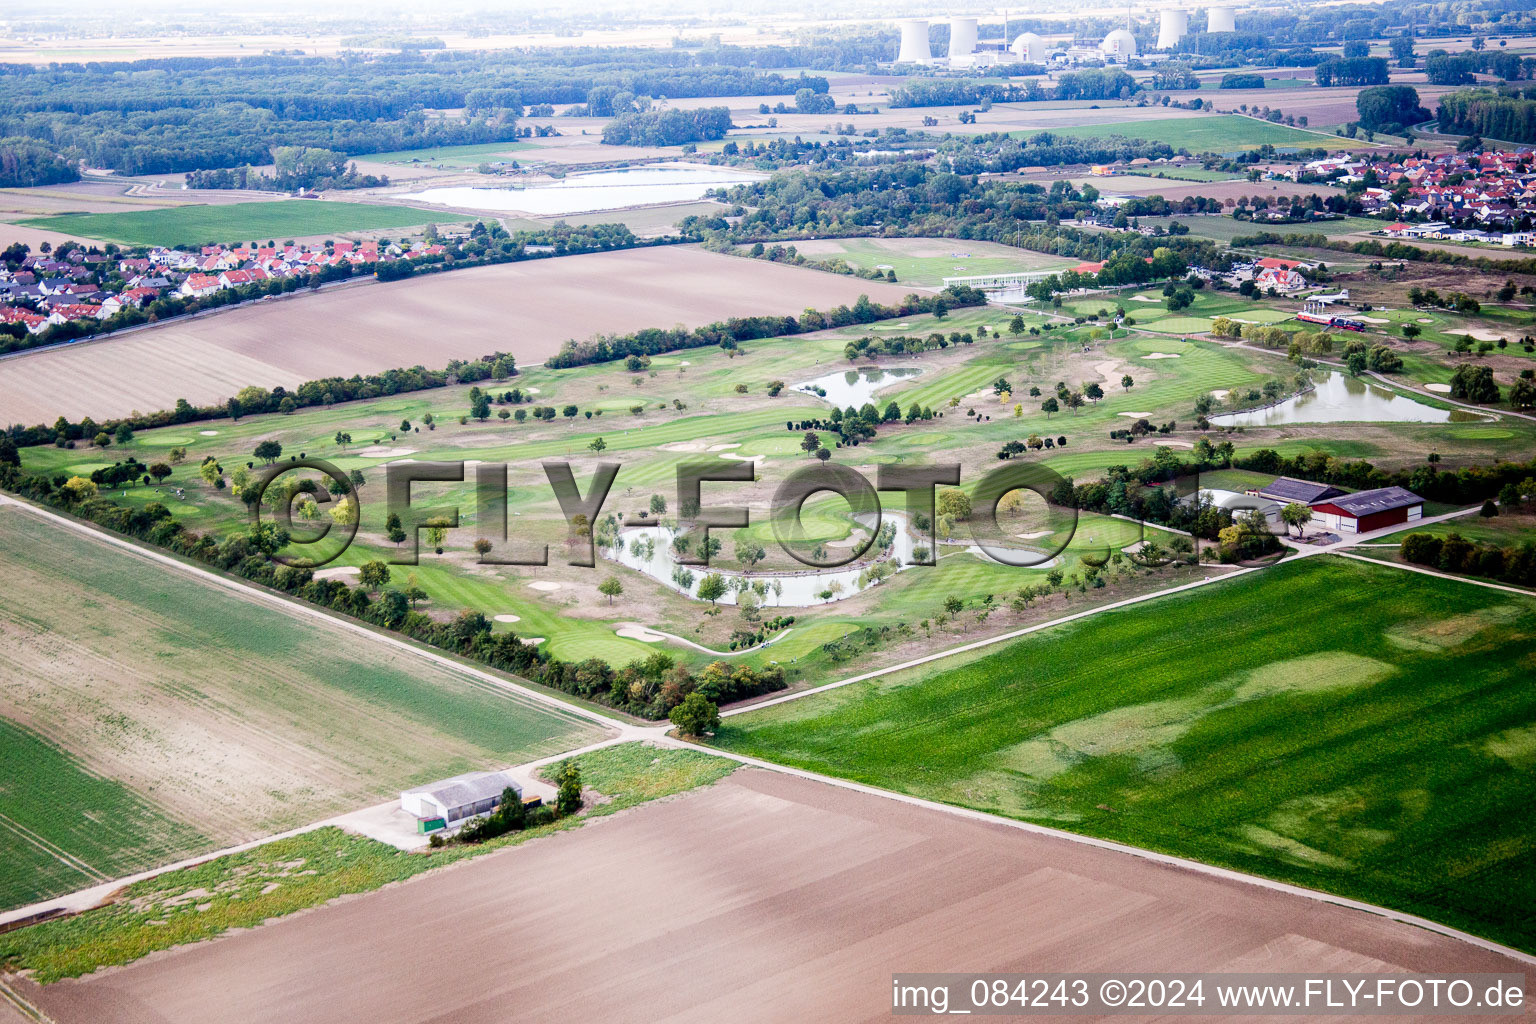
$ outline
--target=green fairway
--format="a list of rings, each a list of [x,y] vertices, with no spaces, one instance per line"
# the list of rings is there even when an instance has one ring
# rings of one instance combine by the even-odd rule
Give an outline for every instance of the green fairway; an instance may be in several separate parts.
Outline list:
[[[441,223],[462,219],[458,216],[399,206],[313,200],[294,200],[213,205],[191,205],[125,213],[70,213],[21,221],[27,226],[131,245],[177,246],[271,240],[419,226],[430,222]]]
[[[1251,149],[1267,144],[1279,147],[1335,148],[1344,144],[1345,140],[1243,116],[1228,114],[1203,117],[1173,118],[1062,127],[1049,129],[1053,135],[1084,139],[1094,139],[1118,136],[1168,144],[1176,149],[1185,149],[1192,153],[1213,152],[1228,152]],[[1033,129],[1019,134],[1037,134]]]
[[[1511,595],[1343,559],[1313,558],[1029,637],[964,667],[928,675],[913,671],[727,720],[717,740],[732,750],[907,792],[1190,857],[1412,912],[1521,947],[1536,948],[1536,929],[1527,910],[1536,896],[1536,877],[1529,869],[1536,844],[1524,817],[1536,794],[1536,693],[1530,686],[1536,603]]]

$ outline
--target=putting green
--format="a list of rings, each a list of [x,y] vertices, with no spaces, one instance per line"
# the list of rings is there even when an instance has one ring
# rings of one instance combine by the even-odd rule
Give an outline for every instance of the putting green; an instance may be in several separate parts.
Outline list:
[[[1460,439],[1479,440],[1504,439],[1514,436],[1512,431],[1506,429],[1494,427],[1473,427],[1453,430],[1452,435]]]

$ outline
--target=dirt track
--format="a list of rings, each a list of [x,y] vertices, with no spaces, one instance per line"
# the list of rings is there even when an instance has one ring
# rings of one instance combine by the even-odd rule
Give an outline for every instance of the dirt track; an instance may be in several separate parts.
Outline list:
[[[84,980],[20,988],[56,1021],[177,1022],[574,1021],[872,1021],[889,1019],[890,975],[910,971],[1523,971],[1504,957],[1363,913],[789,777],[747,768],[714,787],[386,890]]]
[[[523,365],[552,356],[566,340],[651,327],[694,326],[735,315],[798,314],[807,307],[822,309],[854,301],[861,293],[878,302],[896,302],[912,288],[711,253],[695,247],[675,246],[529,261],[432,275],[389,284],[357,284],[312,295],[302,294],[142,330],[118,337],[0,360],[0,424],[51,422],[58,416],[103,418],[173,407],[178,397],[199,405],[223,401],[247,385],[292,387],[306,380],[417,365],[438,369],[454,358],[474,358],[495,350],[512,352]]]

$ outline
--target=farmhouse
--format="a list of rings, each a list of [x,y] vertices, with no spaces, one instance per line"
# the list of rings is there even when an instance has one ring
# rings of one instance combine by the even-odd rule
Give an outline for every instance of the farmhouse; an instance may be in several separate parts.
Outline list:
[[[1332,486],[1281,476],[1268,485],[1248,490],[1247,493],[1285,503],[1295,502],[1309,505],[1345,494],[1343,490]]]
[[[1313,522],[1320,522],[1328,531],[1342,533],[1363,533],[1421,519],[1423,512],[1423,499],[1403,488],[1393,486],[1338,496],[1322,501],[1310,503],[1313,510]]]
[[[462,823],[465,819],[488,814],[501,804],[503,791],[510,788],[521,798],[522,786],[507,772],[476,772],[461,775],[400,793],[402,809],[416,818],[418,831],[432,831]]]

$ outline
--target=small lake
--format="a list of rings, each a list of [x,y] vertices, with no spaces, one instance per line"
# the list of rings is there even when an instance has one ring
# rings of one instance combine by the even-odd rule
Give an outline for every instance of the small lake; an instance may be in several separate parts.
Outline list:
[[[805,607],[840,600],[860,594],[859,577],[875,560],[875,550],[872,544],[861,560],[844,567],[821,569],[807,568],[794,572],[719,573],[729,582],[743,580],[778,587],[778,593],[770,588],[762,602],[762,608]],[[671,546],[676,530],[657,525],[649,527],[624,527],[618,535],[623,547],[602,550],[604,555],[648,575],[670,588],[695,599],[704,575],[715,570],[703,566],[684,566],[694,577],[686,589],[673,576],[678,565]],[[891,555],[901,572],[908,569],[916,542],[906,528],[906,517],[898,513],[885,513],[880,521],[888,520],[897,525]],[[729,586],[720,604],[737,604],[738,591]],[[830,590],[834,592],[831,597],[820,596]],[[637,539],[643,550],[635,551]]]
[[[1319,379],[1313,391],[1286,400],[1270,408],[1210,416],[1210,422],[1223,426],[1259,427],[1296,423],[1368,422],[1409,422],[1418,423],[1481,422],[1487,418],[1469,411],[1437,409],[1383,387],[1342,373],[1330,372],[1327,376]]]
[[[495,212],[518,212],[539,215],[559,215],[698,200],[709,190],[760,181],[767,176],[744,170],[688,164],[666,164],[577,174],[556,181],[519,188],[442,187],[408,194],[405,198],[454,207]]]
[[[764,584],[767,588],[761,608],[799,608],[845,600],[860,593],[859,577],[877,558],[873,543],[858,562],[842,567],[819,569],[810,567],[794,572],[759,571],[750,574],[720,571],[728,583]],[[621,546],[599,548],[602,556],[642,572],[673,590],[697,600],[697,592],[704,575],[715,570],[702,566],[682,566],[694,575],[686,588],[674,575],[678,566],[671,545],[675,530],[659,525],[647,527],[623,527],[618,534]],[[928,540],[910,535],[906,514],[886,511],[877,517],[856,517],[869,534],[887,521],[896,525],[890,556],[900,573],[911,569],[914,547],[928,545]],[[1020,548],[1001,548],[1005,555],[1031,562],[1025,567],[1044,571],[1061,563],[1060,557],[1046,558],[1045,553],[1020,544]],[[938,554],[941,558],[963,545],[966,552],[984,560],[991,557],[979,546],[963,542],[942,542]],[[737,604],[738,589],[729,585],[719,604]],[[848,548],[833,550],[833,554],[845,552]],[[931,570],[933,566],[917,566]]]
[[[924,372],[919,368],[891,368],[867,367],[831,373],[794,386],[795,391],[821,397],[838,408],[852,406],[856,409],[867,403],[873,403],[877,392],[901,380],[916,376]]]

